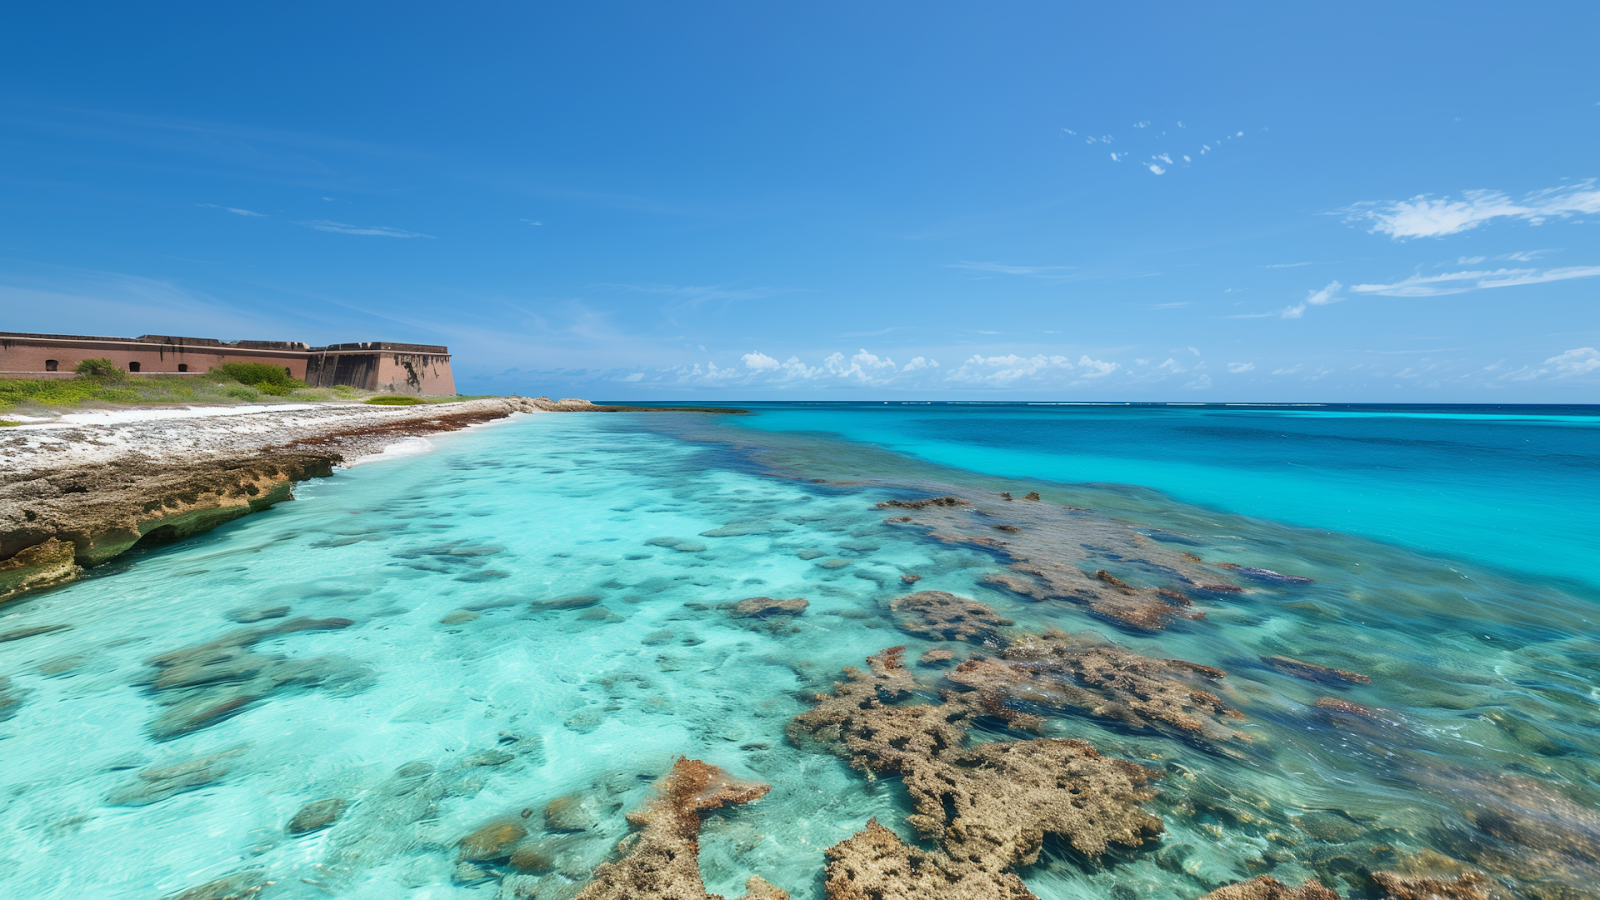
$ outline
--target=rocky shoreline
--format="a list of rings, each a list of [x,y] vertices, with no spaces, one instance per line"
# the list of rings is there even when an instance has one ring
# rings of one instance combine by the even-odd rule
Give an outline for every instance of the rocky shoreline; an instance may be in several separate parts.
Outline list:
[[[331,475],[335,466],[378,453],[403,440],[485,424],[517,413],[655,411],[743,412],[723,408],[602,406],[584,400],[510,397],[407,407],[339,405],[219,409],[212,415],[178,417],[170,409],[101,422],[61,422],[11,429],[0,440],[0,603],[30,592],[64,584],[140,544],[166,543],[187,538],[291,498],[293,483]]]

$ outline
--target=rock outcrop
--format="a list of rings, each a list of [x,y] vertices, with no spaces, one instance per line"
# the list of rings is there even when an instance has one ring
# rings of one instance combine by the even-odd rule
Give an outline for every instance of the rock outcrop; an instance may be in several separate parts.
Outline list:
[[[999,616],[991,607],[973,600],[940,591],[923,591],[895,598],[890,605],[900,629],[916,636],[938,640],[957,640],[978,643],[1000,641],[1000,630],[1015,624],[1012,620]]]
[[[741,805],[762,798],[770,789],[770,785],[738,781],[721,769],[698,760],[679,757],[669,774],[656,783],[656,797],[644,808],[629,814],[628,821],[640,828],[618,847],[626,854],[620,861],[599,865],[590,884],[577,895],[577,900],[723,900],[720,896],[706,893],[699,867],[699,837],[702,813],[726,806]],[[788,900],[788,895],[757,876],[750,876],[743,900]]]
[[[1160,773],[1134,763],[1105,757],[1084,741],[1045,738],[966,745],[970,722],[985,711],[962,696],[946,694],[942,704],[911,702],[918,689],[896,646],[868,659],[869,671],[846,668],[846,679],[788,726],[791,741],[823,745],[869,775],[900,775],[917,811],[906,820],[923,837],[939,845],[936,854],[914,849],[877,823],[830,850],[827,877],[829,900],[913,897],[947,900],[972,897],[1033,898],[1013,870],[1037,860],[1045,834],[1058,835],[1086,858],[1099,858],[1111,847],[1137,848],[1160,833],[1163,823],[1140,805],[1154,796],[1148,786]]]

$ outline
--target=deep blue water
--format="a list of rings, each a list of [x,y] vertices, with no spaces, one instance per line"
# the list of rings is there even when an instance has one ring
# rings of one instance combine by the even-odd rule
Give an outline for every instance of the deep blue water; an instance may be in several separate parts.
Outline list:
[[[1315,406],[797,403],[740,404],[759,413],[733,423],[749,429],[824,433],[954,467],[998,475],[1073,483],[1115,483],[1156,489],[1178,500],[1222,511],[1371,537],[1438,554],[1577,583],[1600,593],[1600,406],[1319,405]]]

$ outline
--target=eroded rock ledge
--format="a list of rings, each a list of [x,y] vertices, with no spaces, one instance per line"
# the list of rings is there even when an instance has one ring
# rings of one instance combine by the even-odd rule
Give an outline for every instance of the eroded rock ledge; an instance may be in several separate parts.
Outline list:
[[[743,410],[721,408],[600,406],[584,400],[513,397],[414,407],[329,406],[308,410],[248,410],[236,415],[55,427],[4,436],[0,449],[0,602],[37,590],[62,584],[142,543],[178,541],[291,498],[294,482],[331,475],[334,467],[349,458],[371,454],[405,438],[458,430],[524,412],[700,411],[737,414]]]

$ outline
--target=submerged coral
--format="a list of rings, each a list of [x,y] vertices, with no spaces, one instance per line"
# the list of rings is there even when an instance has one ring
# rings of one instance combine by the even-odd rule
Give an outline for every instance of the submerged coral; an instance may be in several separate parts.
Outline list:
[[[951,681],[976,693],[987,710],[1068,711],[1114,721],[1132,730],[1165,732],[1186,739],[1202,738],[1208,741],[1249,740],[1225,723],[1244,716],[1206,688],[1227,675],[1221,670],[1185,661],[1146,657],[1108,643],[1091,633],[1075,635],[1053,630],[1040,635],[1022,635],[1006,646],[999,659],[972,659],[958,665],[948,676]]]
[[[1016,624],[1011,620],[1001,617],[990,606],[942,591],[921,591],[891,600],[890,607],[896,614],[901,629],[913,635],[938,640],[964,640],[979,643],[998,640],[1000,629]]]
[[[818,696],[816,708],[795,718],[788,729],[792,741],[821,743],[866,773],[900,775],[917,811],[906,820],[924,837],[939,844],[939,853],[914,850],[874,822],[866,830],[829,851],[828,896],[832,900],[872,897],[1033,897],[1011,870],[1037,860],[1045,834],[1058,835],[1084,856],[1096,859],[1113,846],[1136,848],[1160,833],[1163,823],[1140,805],[1153,797],[1148,785],[1159,773],[1130,762],[1104,757],[1083,741],[1043,738],[966,746],[970,721],[984,710],[958,695],[938,704],[911,702],[917,686],[902,660],[904,648],[895,647],[869,658],[869,671],[850,668],[831,694]]]
[[[914,514],[887,521],[926,527],[931,537],[949,543],[963,543],[989,548],[1009,563],[1009,571],[989,574],[985,580],[1036,601],[1066,601],[1084,606],[1091,614],[1130,629],[1149,632],[1163,630],[1178,620],[1203,618],[1186,595],[1173,588],[1191,588],[1217,581],[1218,574],[1195,559],[1154,544],[1133,529],[1086,511],[1040,504],[1010,504],[985,498],[963,499],[952,495],[909,501],[889,501],[877,505],[914,510]],[[1133,585],[1108,570],[1111,565],[1126,566],[1131,563],[1145,574],[1166,584],[1144,587]],[[990,536],[996,528],[1008,534],[1004,542]]]
[[[656,783],[657,796],[643,809],[629,814],[628,820],[642,829],[623,841],[624,859],[597,867],[592,882],[577,895],[580,900],[721,900],[720,896],[706,893],[699,867],[699,836],[702,812],[756,801],[770,791],[770,785],[738,781],[720,768],[680,756],[669,774]],[[743,900],[788,900],[788,895],[757,876],[750,876]]]

